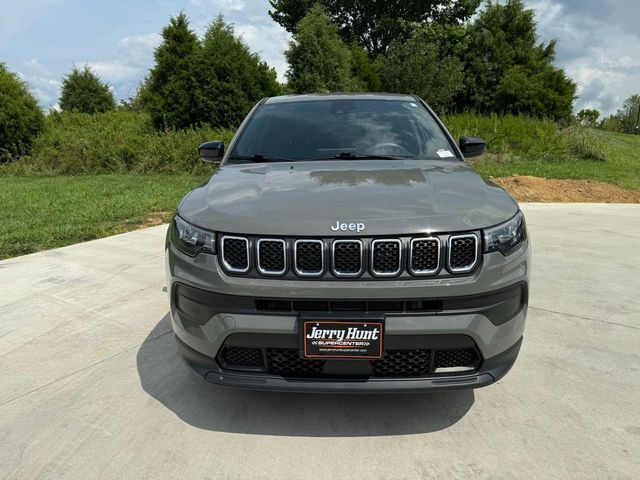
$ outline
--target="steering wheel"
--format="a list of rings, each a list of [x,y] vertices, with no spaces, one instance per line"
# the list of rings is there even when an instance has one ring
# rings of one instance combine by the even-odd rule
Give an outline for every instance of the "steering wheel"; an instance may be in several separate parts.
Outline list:
[[[406,148],[398,144],[390,142],[384,142],[376,144],[372,147],[373,153],[377,154],[400,155],[405,155],[410,156],[414,154]]]

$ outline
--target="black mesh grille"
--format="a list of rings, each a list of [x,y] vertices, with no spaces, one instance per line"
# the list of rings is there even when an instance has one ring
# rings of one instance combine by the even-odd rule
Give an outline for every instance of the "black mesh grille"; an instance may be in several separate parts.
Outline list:
[[[228,366],[259,367],[264,367],[262,350],[258,348],[248,348],[244,347],[226,346],[222,352],[221,357],[224,363]]]
[[[380,378],[401,377],[408,378],[428,376],[429,369],[430,350],[413,349],[415,350],[390,350],[385,353],[385,357],[380,360],[371,361],[372,369],[372,376]],[[267,352],[269,373],[295,378],[314,378],[323,377],[324,360],[306,359],[300,357],[297,349],[281,349],[269,348]]]
[[[336,241],[334,244],[334,269],[338,274],[353,275],[360,273],[362,269],[361,249],[361,245],[359,242],[351,241]]]
[[[385,353],[385,357],[380,360],[372,361],[374,376],[379,377],[417,377],[428,376],[429,370],[430,350],[412,349],[413,350],[390,350]]]
[[[295,261],[298,272],[305,274],[320,274],[324,268],[323,263],[323,258],[322,254],[323,244],[319,242],[303,241],[296,242],[296,256]]]
[[[400,242],[396,241],[376,241],[373,245],[372,269],[375,274],[395,274],[399,272],[400,268]]]
[[[248,241],[244,239],[223,237],[223,245],[224,259],[226,263],[230,268],[238,270],[244,270],[248,269],[248,259],[247,250]]]
[[[270,273],[283,273],[286,264],[285,257],[285,245],[283,242],[276,240],[260,240],[258,247],[258,265],[262,271]]]
[[[286,377],[302,378],[309,377],[321,377],[324,364],[322,360],[303,359],[299,357],[298,349],[283,349],[269,348],[267,353],[269,372]]]
[[[438,269],[439,257],[439,243],[437,239],[420,239],[412,241],[412,246],[410,262],[411,271],[415,273],[420,273],[433,272]]]
[[[463,237],[461,238],[452,238],[450,242],[450,267],[453,269],[468,269],[472,267],[476,260],[476,237]]]
[[[479,359],[477,352],[471,348],[463,349],[440,350],[436,352],[434,364],[435,368],[467,367],[471,367],[475,366]]]

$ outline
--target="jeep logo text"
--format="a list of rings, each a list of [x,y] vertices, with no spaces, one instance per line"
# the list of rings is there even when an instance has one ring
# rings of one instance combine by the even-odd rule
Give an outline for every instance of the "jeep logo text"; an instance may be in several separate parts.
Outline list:
[[[335,232],[342,231],[354,231],[359,233],[365,229],[364,223],[342,223],[339,221],[337,221],[336,224],[331,226],[331,230]]]

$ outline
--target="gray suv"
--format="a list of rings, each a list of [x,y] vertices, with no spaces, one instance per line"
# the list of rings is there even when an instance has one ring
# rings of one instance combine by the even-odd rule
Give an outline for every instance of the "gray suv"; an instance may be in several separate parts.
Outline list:
[[[457,145],[433,111],[417,96],[380,94],[322,94],[274,97],[260,101],[247,116],[227,149],[222,142],[212,141],[199,146],[202,160],[221,164],[208,181],[184,197],[170,226],[166,244],[166,267],[172,322],[180,352],[190,366],[207,381],[227,386],[271,390],[333,392],[402,392],[481,387],[499,380],[513,366],[521,345],[527,311],[530,252],[523,215],[515,201],[504,190],[480,177],[464,160],[484,153],[485,143],[476,137],[462,137]]]

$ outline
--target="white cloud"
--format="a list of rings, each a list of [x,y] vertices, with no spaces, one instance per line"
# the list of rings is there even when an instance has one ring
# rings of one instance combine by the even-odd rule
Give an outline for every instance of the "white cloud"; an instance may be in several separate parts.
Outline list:
[[[143,71],[143,69],[123,63],[119,61],[107,62],[109,61],[95,61],[91,62],[87,62],[87,64],[94,72],[100,76],[102,80],[109,82],[119,82],[133,79],[139,76]]]

